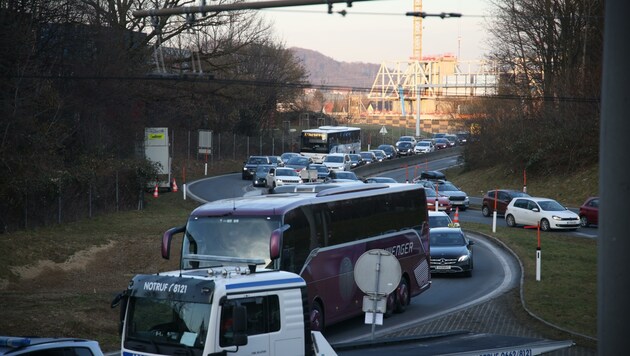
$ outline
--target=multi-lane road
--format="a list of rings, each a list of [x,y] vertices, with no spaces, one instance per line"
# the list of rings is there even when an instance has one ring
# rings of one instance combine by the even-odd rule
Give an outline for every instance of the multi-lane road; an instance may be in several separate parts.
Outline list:
[[[475,269],[471,278],[455,276],[434,276],[431,287],[428,291],[413,299],[406,312],[399,314],[395,314],[385,320],[383,325],[377,328],[375,334],[388,333],[411,325],[430,320],[487,300],[503,293],[515,287],[520,277],[518,263],[513,256],[498,248],[485,237],[471,232],[469,236],[476,243],[474,247]],[[239,197],[248,194],[252,194],[261,189],[252,187],[251,181],[242,180],[240,174],[230,174],[221,176],[208,178],[193,182],[188,185],[188,195],[194,199],[203,202],[219,199]],[[365,339],[371,335],[371,325],[364,325],[363,318],[359,317],[331,327],[327,330],[327,338],[334,343]],[[405,172],[392,171],[388,173],[398,179],[397,175],[405,175]],[[446,160],[441,164],[448,165],[451,160]]]

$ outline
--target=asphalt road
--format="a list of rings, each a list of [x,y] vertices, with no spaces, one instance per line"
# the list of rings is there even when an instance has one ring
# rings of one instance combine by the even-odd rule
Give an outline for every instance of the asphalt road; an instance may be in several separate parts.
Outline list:
[[[518,271],[518,263],[512,256],[488,241],[480,235],[470,234],[471,239],[475,240],[474,252],[475,269],[471,278],[450,275],[434,276],[431,288],[426,292],[414,298],[406,312],[394,315],[384,321],[384,325],[376,327],[375,335],[390,333],[417,323],[431,320],[452,312],[486,301],[515,287],[520,277],[512,271]],[[241,179],[240,173],[204,179],[191,183],[188,188],[188,195],[199,201],[210,201],[218,199],[237,197],[257,191],[264,194],[264,188],[253,188],[250,181]],[[358,317],[331,327],[326,333],[326,337],[333,343],[363,339],[371,335],[371,325],[366,325],[362,317]],[[455,163],[457,159],[445,158],[429,163],[429,169],[442,169]],[[409,168],[393,173],[397,178],[407,177]]]

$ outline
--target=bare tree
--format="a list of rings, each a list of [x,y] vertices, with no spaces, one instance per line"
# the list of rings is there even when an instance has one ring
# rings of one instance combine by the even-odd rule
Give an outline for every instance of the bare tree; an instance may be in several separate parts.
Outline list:
[[[488,27],[491,34],[491,58],[514,72],[514,82],[518,94],[530,97],[553,97],[587,93],[599,87],[599,64],[601,60],[603,20],[603,1],[571,0],[491,0],[495,8],[494,15]]]
[[[478,121],[480,139],[469,148],[468,157],[480,163],[487,159],[517,167],[549,171],[574,169],[584,163],[592,163],[597,161],[599,110],[598,98],[601,79],[603,2],[580,0],[491,0],[495,8],[493,19],[488,26],[491,35],[491,58],[512,75],[502,78],[501,96],[493,102],[486,102],[483,111],[488,115]]]

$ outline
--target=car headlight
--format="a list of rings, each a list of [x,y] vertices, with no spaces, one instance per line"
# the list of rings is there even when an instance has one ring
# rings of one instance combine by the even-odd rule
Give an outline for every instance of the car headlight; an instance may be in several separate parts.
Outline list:
[[[463,262],[467,261],[470,257],[469,255],[462,255],[464,256],[460,256],[458,259],[458,262]]]
[[[246,171],[248,170],[247,167],[244,167],[243,170]]]
[[[561,221],[563,219],[559,216],[554,215],[553,214],[552,219],[557,221]]]

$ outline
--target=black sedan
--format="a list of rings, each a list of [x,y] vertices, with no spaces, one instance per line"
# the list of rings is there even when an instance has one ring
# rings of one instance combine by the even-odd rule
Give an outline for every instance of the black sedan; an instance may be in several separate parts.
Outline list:
[[[265,164],[257,166],[253,176],[253,180],[252,185],[255,187],[265,187],[266,185],[266,178],[267,174],[271,168],[275,168],[275,166],[273,165],[268,164]]]
[[[469,240],[461,228],[447,227],[430,228],[430,248],[431,258],[430,269],[431,273],[462,273],[469,278],[472,274],[473,266],[473,251],[472,246],[475,241]]]

